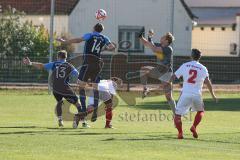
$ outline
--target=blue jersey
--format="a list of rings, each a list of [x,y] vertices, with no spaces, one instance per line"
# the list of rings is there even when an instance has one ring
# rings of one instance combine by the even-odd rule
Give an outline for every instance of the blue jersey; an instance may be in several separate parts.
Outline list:
[[[97,32],[92,32],[94,33],[88,33],[83,36],[83,38],[86,42],[85,41],[84,54],[84,61],[85,65],[87,63],[86,61],[86,57],[89,56],[95,57],[97,58],[101,58],[101,54],[102,48],[106,45],[110,44],[111,43],[108,37],[105,36]]]
[[[52,77],[53,85],[57,85],[60,86],[64,84],[68,84],[70,75],[74,76],[78,76],[78,71],[72,65],[65,61],[55,61],[57,62],[52,62],[45,64],[44,63],[44,68],[49,71],[52,71]]]

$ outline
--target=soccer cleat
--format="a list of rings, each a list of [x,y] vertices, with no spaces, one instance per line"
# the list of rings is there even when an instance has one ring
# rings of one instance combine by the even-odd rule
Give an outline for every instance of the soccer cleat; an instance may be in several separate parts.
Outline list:
[[[144,88],[143,92],[142,93],[142,99],[143,99],[149,94],[150,90],[148,88]]]
[[[105,125],[105,129],[116,129],[111,125]]]
[[[97,114],[98,110],[99,109],[95,108],[92,115],[91,120],[93,122],[95,122],[97,119],[98,114],[97,116]]]
[[[184,133],[178,133],[178,139],[184,139],[183,134]]]
[[[80,119],[81,119],[79,114],[75,114],[73,122],[73,127],[74,129],[78,128],[78,126]]]
[[[90,128],[92,127],[85,122],[83,122],[82,125],[83,128]]]
[[[58,123],[59,127],[64,127],[63,122],[64,121],[60,119],[59,121],[58,119]]]
[[[190,129],[190,131],[191,131],[194,138],[198,138],[198,135],[195,127],[193,125]]]

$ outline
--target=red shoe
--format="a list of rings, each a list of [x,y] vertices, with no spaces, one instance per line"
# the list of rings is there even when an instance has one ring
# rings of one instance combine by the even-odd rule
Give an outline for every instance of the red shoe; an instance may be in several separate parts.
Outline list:
[[[105,125],[105,129],[116,129],[111,125]]]
[[[198,135],[195,127],[193,125],[190,129],[190,131],[191,131],[194,138],[198,138]]]
[[[178,133],[178,139],[184,139],[183,134],[184,133]]]

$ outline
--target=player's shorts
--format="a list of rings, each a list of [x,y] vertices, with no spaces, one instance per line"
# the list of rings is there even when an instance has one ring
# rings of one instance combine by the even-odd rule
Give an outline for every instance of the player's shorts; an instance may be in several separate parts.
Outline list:
[[[182,116],[187,114],[190,110],[190,108],[192,112],[197,111],[204,111],[204,105],[201,95],[187,94],[182,93],[180,97],[177,104],[175,113],[178,115],[182,115]]]
[[[146,66],[143,68],[147,68],[149,71],[149,77],[160,80],[160,81],[165,82],[169,82],[169,79],[170,81],[172,74],[173,76],[173,72],[171,72],[168,70],[170,69],[162,65],[160,65],[156,67],[150,66]]]
[[[109,91],[99,91],[99,100],[103,101],[104,103],[110,101],[108,100],[112,100],[113,96]],[[90,100],[89,98],[89,104],[92,105],[94,104],[94,99],[93,95],[91,95],[89,96]]]
[[[90,55],[89,55],[85,57],[84,63],[81,68],[80,71],[78,79],[85,82],[96,82],[97,78],[98,78],[103,66],[103,62],[102,59],[96,56]]]
[[[107,102],[108,100],[112,99],[112,94],[110,92],[106,91],[99,91],[99,99],[103,101],[103,102]]]
[[[57,91],[53,91],[53,94],[55,98],[58,102],[62,100],[64,97],[69,103],[74,104],[76,104],[78,102],[78,98],[76,94],[71,90],[66,90],[64,91],[60,91],[62,92]]]

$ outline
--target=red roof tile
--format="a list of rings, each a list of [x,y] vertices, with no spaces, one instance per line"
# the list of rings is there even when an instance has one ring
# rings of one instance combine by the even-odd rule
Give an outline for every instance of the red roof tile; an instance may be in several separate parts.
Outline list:
[[[24,11],[26,14],[33,15],[49,15],[50,13],[51,4],[51,0],[1,0],[0,3],[1,7],[3,11],[5,10],[10,6],[13,8],[15,8],[20,11]],[[75,7],[79,1],[80,0],[55,0],[55,14],[60,15],[69,15]]]

